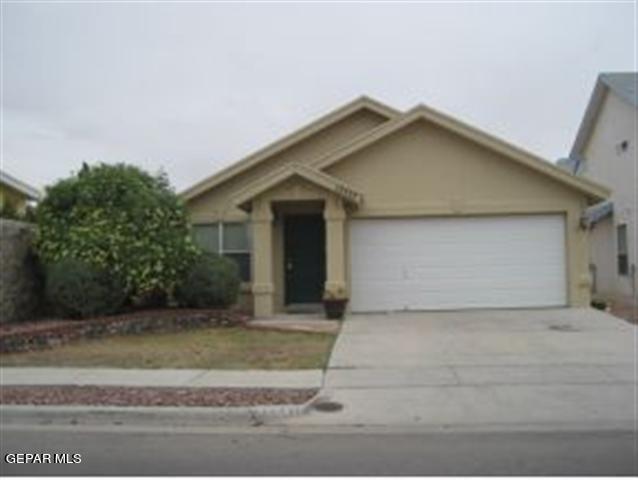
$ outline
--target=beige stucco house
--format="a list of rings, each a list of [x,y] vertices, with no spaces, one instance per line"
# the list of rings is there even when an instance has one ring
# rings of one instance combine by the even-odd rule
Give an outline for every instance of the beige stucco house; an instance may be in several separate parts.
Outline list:
[[[638,189],[636,140],[637,136],[638,94],[637,90],[638,74],[634,72],[619,73],[604,73],[599,75],[569,157],[559,162],[573,174],[599,182],[609,187],[612,192],[609,200],[587,211],[588,225],[591,230],[591,266],[593,281],[592,287],[594,295],[600,299],[628,304],[636,301],[636,271],[638,240],[636,233],[637,221],[637,193]]]
[[[4,171],[0,170],[0,209],[8,208],[20,215],[25,213],[27,205],[31,202],[39,200],[41,195],[38,190]]]
[[[256,317],[320,304],[324,292],[348,297],[351,312],[410,310],[566,306],[588,306],[590,299],[588,231],[580,226],[584,209],[607,198],[608,189],[585,178],[578,178],[536,156],[424,105],[402,112],[366,97],[353,101],[187,189],[183,194],[198,242],[204,247],[237,259],[245,279],[243,300],[253,306]]]

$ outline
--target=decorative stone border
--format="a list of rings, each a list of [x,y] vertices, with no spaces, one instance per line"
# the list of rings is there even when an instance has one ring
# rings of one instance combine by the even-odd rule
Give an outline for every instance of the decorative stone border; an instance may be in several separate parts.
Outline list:
[[[80,338],[98,338],[116,335],[132,335],[146,333],[170,332],[208,327],[221,327],[246,325],[251,317],[245,313],[234,310],[201,310],[171,309],[167,310],[143,311],[121,315],[84,320],[72,321],[51,321],[49,327],[46,320],[32,323],[30,328],[22,328],[16,327],[3,332],[0,328],[0,353],[9,353],[29,351],[59,346]]]
[[[116,427],[133,425],[137,427],[204,428],[227,426],[259,426],[290,417],[299,417],[310,412],[319,394],[303,404],[269,405],[258,405],[246,407],[159,407],[125,406],[49,405],[42,406],[26,405],[0,405],[0,413],[4,426],[15,424],[20,425],[60,425],[87,426],[111,426]]]
[[[148,406],[152,407],[171,406],[191,407],[195,406],[216,407],[225,407],[271,405],[303,405],[317,395],[319,389],[313,388],[255,388],[209,387],[204,386],[190,387],[181,386],[161,387],[100,385],[3,385],[0,391],[0,405],[81,405],[104,406]]]

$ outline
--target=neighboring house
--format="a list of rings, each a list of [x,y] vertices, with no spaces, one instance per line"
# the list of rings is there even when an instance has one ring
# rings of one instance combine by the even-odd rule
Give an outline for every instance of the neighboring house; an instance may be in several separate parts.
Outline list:
[[[580,223],[584,208],[604,200],[610,191],[594,182],[576,177],[542,159],[423,105],[402,113],[365,96],[342,107],[182,192],[197,239],[203,247],[235,258],[242,267],[246,290],[245,300],[252,301],[256,317],[319,304],[325,291],[350,297],[349,307],[352,312],[407,310],[572,306],[588,307],[590,299],[587,240],[588,233]]]
[[[629,304],[636,299],[636,272],[638,240],[636,233],[637,222],[636,197],[638,189],[636,140],[637,136],[638,94],[637,89],[638,73],[604,73],[599,75],[569,157],[558,162],[575,175],[600,182],[613,190],[610,199],[590,209],[587,213],[587,222],[591,230],[591,264],[594,296]]]
[[[27,206],[30,201],[36,201],[40,199],[40,192],[35,188],[30,186],[5,172],[0,169],[0,210],[10,209],[19,214],[24,214]]]

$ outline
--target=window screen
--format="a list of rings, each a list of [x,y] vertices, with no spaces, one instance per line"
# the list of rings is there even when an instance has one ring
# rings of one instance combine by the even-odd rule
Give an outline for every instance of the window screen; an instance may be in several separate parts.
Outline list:
[[[251,250],[250,229],[248,224],[244,223],[216,223],[214,224],[203,224],[193,225],[192,233],[194,242],[203,250],[207,252],[217,253],[231,259],[237,263],[242,281],[247,282],[251,281]]]
[[[251,277],[250,265],[251,263],[251,248],[249,235],[249,226],[245,223],[224,223],[222,233],[223,240],[222,251],[223,255],[234,260],[238,265],[242,281],[250,281]]]
[[[250,251],[249,230],[246,224],[242,223],[223,223],[223,248],[224,252],[231,252],[235,251],[240,252],[245,252]]]
[[[214,253],[219,253],[219,230],[218,224],[201,224],[199,225],[194,225],[192,229],[193,240],[203,251]]]

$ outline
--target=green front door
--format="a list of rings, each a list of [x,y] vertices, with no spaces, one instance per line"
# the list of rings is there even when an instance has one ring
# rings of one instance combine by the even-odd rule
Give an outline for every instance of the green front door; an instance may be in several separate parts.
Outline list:
[[[325,227],[322,215],[289,215],[284,217],[284,260],[285,282],[285,304],[310,303],[318,303],[322,300],[325,278]]]

